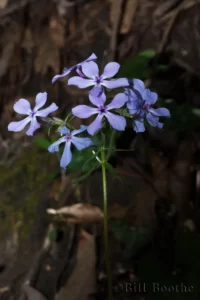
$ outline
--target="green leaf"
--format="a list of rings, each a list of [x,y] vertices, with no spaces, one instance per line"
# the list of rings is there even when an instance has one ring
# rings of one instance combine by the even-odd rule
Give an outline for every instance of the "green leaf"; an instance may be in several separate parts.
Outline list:
[[[113,176],[114,174],[114,178],[115,177],[122,183],[121,177],[119,175],[115,170],[110,163],[107,162],[106,164],[106,168]]]
[[[96,169],[98,168],[98,165],[94,166],[91,170],[84,174],[80,177],[79,178],[72,181],[72,184],[77,184],[88,178],[91,173]]]
[[[73,153],[72,160],[69,165],[68,168],[69,171],[73,173],[79,171],[87,172],[88,171],[95,165],[96,165],[97,159],[96,161],[96,157],[93,153],[93,151],[96,151],[96,148],[92,147],[90,147],[80,151],[76,150]]]
[[[130,78],[138,78],[143,79],[143,80],[147,78],[151,75],[151,71],[149,65],[150,60],[154,57],[156,53],[155,50],[151,49],[141,52],[134,57],[132,57],[126,60],[126,61],[122,66],[119,72],[118,77],[125,77],[123,76]]]
[[[52,142],[44,138],[41,138],[35,137],[33,140],[35,144],[41,148],[47,149],[51,144]]]
[[[50,241],[56,241],[57,237],[57,232],[55,228],[53,228],[49,233],[49,237]]]

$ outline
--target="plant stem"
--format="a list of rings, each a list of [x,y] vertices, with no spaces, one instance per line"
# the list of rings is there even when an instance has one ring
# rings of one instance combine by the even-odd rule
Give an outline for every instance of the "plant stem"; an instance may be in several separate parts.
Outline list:
[[[102,174],[103,192],[104,212],[104,243],[105,251],[106,265],[108,281],[108,300],[112,300],[113,299],[112,292],[112,282],[111,271],[109,255],[108,235],[108,224],[107,205],[107,190],[106,171],[106,166],[105,147],[105,136],[106,135],[102,134],[102,139],[101,158]]]
[[[111,154],[113,150],[113,145],[116,131],[113,129],[112,128],[111,138],[110,139],[110,143],[107,154],[107,161],[109,159]]]

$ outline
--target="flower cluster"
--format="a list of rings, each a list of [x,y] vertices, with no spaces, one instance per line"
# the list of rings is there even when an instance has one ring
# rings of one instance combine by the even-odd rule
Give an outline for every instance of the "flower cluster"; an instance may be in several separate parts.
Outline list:
[[[65,169],[72,159],[71,145],[73,144],[77,150],[81,150],[93,145],[92,141],[90,137],[80,137],[75,135],[81,134],[86,130],[92,136],[102,128],[103,120],[106,120],[109,125],[116,130],[120,131],[124,131],[126,127],[126,117],[133,119],[133,129],[137,132],[144,132],[145,128],[144,123],[145,119],[151,126],[160,128],[164,125],[159,121],[159,117],[170,117],[169,111],[165,108],[154,108],[152,107],[158,99],[158,95],[146,88],[143,82],[138,79],[129,80],[125,78],[112,79],[118,73],[120,66],[117,62],[111,62],[106,65],[101,75],[100,74],[98,66],[95,61],[97,58],[94,53],[82,62],[75,65],[69,68],[65,68],[62,74],[57,75],[52,78],[52,84],[58,79],[70,75],[74,70],[78,76],[71,77],[68,81],[68,85],[73,85],[81,89],[85,88],[92,87],[88,94],[89,100],[93,106],[83,105],[79,105],[73,108],[71,112],[73,116],[83,119],[96,115],[96,117],[89,126],[81,126],[80,129],[69,131],[71,127],[67,128],[67,123],[64,121],[57,131],[63,136],[48,148],[48,151],[52,153],[58,151],[60,143],[65,143],[64,150],[60,162],[60,166]],[[8,126],[8,130],[16,132],[23,130],[29,122],[31,124],[25,134],[32,135],[40,126],[40,121],[39,117],[45,118],[50,114],[54,112],[58,109],[57,105],[53,103],[47,108],[40,110],[39,109],[44,106],[47,100],[47,92],[39,93],[36,97],[35,106],[32,110],[30,104],[26,99],[19,99],[14,105],[14,109],[17,113],[28,116],[24,119],[17,122],[11,122]],[[106,104],[106,92],[116,88],[123,88],[124,92],[117,93],[110,102]]]

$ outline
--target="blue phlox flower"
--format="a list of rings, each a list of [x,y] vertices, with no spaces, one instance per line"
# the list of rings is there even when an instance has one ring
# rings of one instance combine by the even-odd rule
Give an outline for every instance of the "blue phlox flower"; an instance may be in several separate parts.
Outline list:
[[[84,64],[97,59],[97,57],[93,52],[87,59],[82,62],[79,63],[75,65],[70,68],[64,68],[63,73],[58,75],[55,75],[52,80],[52,84],[53,83],[58,79],[64,77],[68,75],[73,71],[76,70],[79,75],[82,76],[83,76],[80,70],[80,67],[84,65]]]
[[[29,128],[26,132],[27,135],[31,136],[40,126],[38,122],[36,117],[45,117],[58,109],[58,106],[54,103],[53,103],[48,107],[44,109],[40,110],[39,109],[44,106],[47,100],[47,94],[48,93],[44,92],[42,93],[38,93],[36,97],[35,103],[36,103],[34,108],[32,110],[30,104],[27,100],[22,98],[20,99],[15,103],[13,109],[14,107],[15,113],[16,112],[22,115],[27,115],[29,116],[20,121],[15,122],[11,122],[8,126],[8,130],[11,131],[18,132],[24,129],[27,124],[31,123]]]
[[[102,89],[100,92],[97,97],[97,93],[99,93],[99,89],[98,88],[94,90],[92,90],[89,94],[89,98],[91,103],[97,107],[92,107],[85,105],[79,105],[73,108],[72,110],[72,114],[79,118],[87,118],[95,114],[97,114],[97,116],[95,120],[87,127],[87,130],[89,134],[94,135],[98,130],[102,128],[102,121],[103,117],[105,117],[113,128],[117,130],[121,131],[125,130],[126,124],[126,119],[122,116],[111,113],[110,110],[120,108],[126,103],[127,99],[126,95],[124,93],[120,93],[116,95],[113,99],[110,104],[106,105],[105,104],[106,100],[106,96]]]
[[[87,129],[87,126],[86,126],[81,125],[79,130],[75,130],[71,132],[68,128],[64,126],[60,128],[59,132],[64,136],[59,139],[51,145],[48,147],[48,151],[52,153],[60,151],[59,150],[59,146],[61,143],[65,143],[64,149],[60,162],[60,167],[64,168],[65,169],[72,159],[71,144],[75,146],[77,150],[81,150],[93,145],[93,144],[92,140],[88,137],[76,137],[77,134],[81,133]]]
[[[146,119],[151,126],[154,127],[162,128],[163,127],[163,123],[159,122],[159,117],[165,117],[169,118],[170,117],[170,113],[168,109],[164,108],[155,108],[151,107],[157,102],[158,96],[155,92],[150,91],[150,89],[146,89],[143,81],[142,81],[138,79],[135,79],[131,82],[133,82],[133,89],[127,88],[125,89],[125,93],[127,97],[127,103],[126,103],[128,110],[130,114],[135,114],[136,118],[133,122],[133,127],[136,132],[144,132],[145,128],[143,123],[144,121],[144,117],[146,117]]]
[[[84,75],[71,77],[68,81],[68,85],[73,85],[78,87],[79,88],[86,88],[92,86],[97,86],[99,87],[103,86],[110,89],[121,87],[124,87],[129,85],[128,79],[124,78],[115,79],[111,80],[105,80],[111,78],[116,75],[119,70],[120,66],[121,65],[115,62],[111,62],[106,65],[102,74],[103,75],[99,75],[99,70],[98,65],[93,61],[91,61],[86,64],[82,64],[82,73],[80,73]],[[85,78],[82,77],[84,76]]]

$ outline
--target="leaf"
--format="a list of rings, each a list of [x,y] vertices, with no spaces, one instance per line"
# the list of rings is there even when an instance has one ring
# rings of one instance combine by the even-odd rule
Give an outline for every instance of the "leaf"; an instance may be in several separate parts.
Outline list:
[[[106,168],[113,176],[114,174],[115,179],[116,178],[122,183],[121,177],[119,175],[115,170],[110,163],[106,163]]]
[[[96,169],[97,169],[97,165],[96,167],[92,169],[86,173],[84,174],[80,177],[79,178],[72,181],[72,184],[77,184],[84,180],[88,178],[91,173]]]
[[[78,203],[71,206],[63,207],[57,210],[53,209],[47,209],[47,213],[54,215],[67,215],[67,221],[70,223],[90,223],[102,221],[103,217],[104,216],[102,211],[99,207],[91,205],[91,204]]]
[[[126,61],[122,66],[119,72],[118,77],[138,78],[143,79],[143,80],[148,78],[151,74],[151,70],[149,66],[149,64],[150,60],[154,57],[156,53],[155,50],[151,49],[141,52],[134,57],[132,57],[126,60]]]
[[[72,300],[89,300],[91,295],[95,292],[96,278],[96,246],[95,239],[92,235],[87,233],[86,231],[82,230],[81,233],[81,238],[79,242],[77,255],[76,262],[76,266],[71,275],[64,286],[60,289],[55,298],[55,300],[63,300],[67,299]]]
[[[33,140],[37,146],[39,146],[41,148],[47,149],[51,144],[52,142],[44,138],[41,138],[35,137]]]
[[[39,291],[32,287],[28,285],[26,285],[22,288],[25,290],[27,297],[28,300],[47,300],[46,297],[43,296]]]

